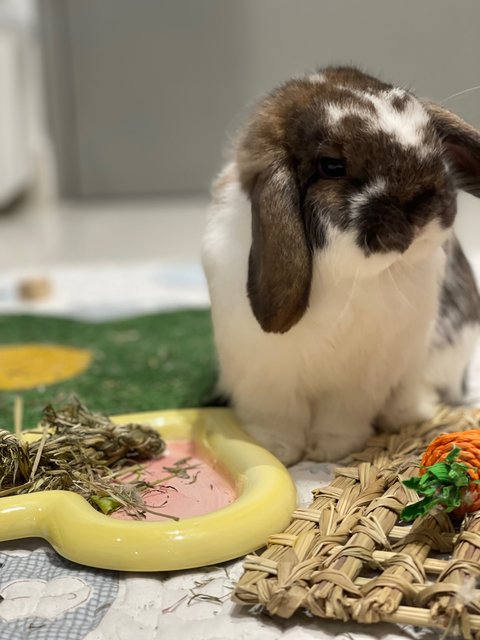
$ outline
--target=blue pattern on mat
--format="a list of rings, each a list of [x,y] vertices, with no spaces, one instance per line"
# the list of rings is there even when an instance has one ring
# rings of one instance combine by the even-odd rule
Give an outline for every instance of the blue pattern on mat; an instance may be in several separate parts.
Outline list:
[[[17,614],[16,619],[5,620],[2,616],[2,604],[0,602],[0,638],[11,640],[81,640],[91,631],[96,628],[117,596],[119,579],[117,572],[87,568],[64,559],[53,552],[37,551],[27,555],[17,556],[0,553],[0,595],[8,597],[3,606],[7,606],[9,589],[16,588],[20,593],[15,593],[20,609],[22,597],[29,606],[27,600],[32,597],[31,586],[36,584],[38,589],[38,581],[47,582],[60,578],[74,579],[76,585],[81,586],[82,598],[72,593],[69,597],[72,603],[70,610],[64,610],[51,619],[37,615],[21,617]],[[47,598],[62,597],[47,594]],[[8,613],[9,619],[13,613]]]

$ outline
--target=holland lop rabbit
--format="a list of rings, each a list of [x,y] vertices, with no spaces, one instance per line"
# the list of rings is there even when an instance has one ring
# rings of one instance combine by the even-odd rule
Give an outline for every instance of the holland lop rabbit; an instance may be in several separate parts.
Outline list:
[[[467,368],[480,323],[480,302],[472,271],[453,232],[458,188],[480,196],[480,132],[450,112],[352,68],[330,68],[284,83],[259,103],[236,144],[233,161],[227,165],[216,182],[203,245],[203,261],[211,298],[213,323],[220,368],[220,389],[231,398],[236,413],[252,436],[288,465],[304,457],[316,460],[334,460],[363,447],[373,426],[395,431],[401,424],[431,418],[441,400],[461,403],[465,389]]]

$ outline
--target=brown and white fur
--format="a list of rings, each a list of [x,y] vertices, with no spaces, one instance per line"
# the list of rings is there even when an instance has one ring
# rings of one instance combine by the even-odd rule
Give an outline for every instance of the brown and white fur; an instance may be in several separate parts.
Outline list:
[[[480,133],[450,112],[352,68],[331,68],[285,83],[260,102],[237,143],[233,161],[225,167],[216,184],[203,245],[203,261],[211,297],[214,331],[220,366],[220,390],[229,396],[241,421],[252,436],[288,465],[304,457],[332,461],[363,447],[375,424],[393,430],[408,422],[431,418],[441,398],[453,402],[462,402],[468,365],[480,323],[480,302],[472,273],[452,230],[458,187],[480,195]]]

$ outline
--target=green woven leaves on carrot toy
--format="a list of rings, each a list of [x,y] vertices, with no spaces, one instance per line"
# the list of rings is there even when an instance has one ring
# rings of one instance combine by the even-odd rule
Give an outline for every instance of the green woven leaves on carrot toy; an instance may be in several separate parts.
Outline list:
[[[422,496],[421,500],[404,508],[401,514],[402,521],[411,521],[439,507],[448,512],[453,512],[459,516],[480,509],[480,482],[479,478],[480,464],[480,429],[462,432],[442,434],[433,440],[427,449],[422,459],[420,472],[420,476],[403,481],[404,485],[414,490]]]

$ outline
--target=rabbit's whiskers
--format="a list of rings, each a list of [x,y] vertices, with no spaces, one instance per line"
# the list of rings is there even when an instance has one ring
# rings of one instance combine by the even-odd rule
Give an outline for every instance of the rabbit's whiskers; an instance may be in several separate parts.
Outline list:
[[[417,309],[411,302],[405,294],[401,289],[396,280],[392,272],[392,267],[395,265],[390,265],[386,270],[395,288],[398,292],[400,296],[406,303],[409,307],[415,311],[417,311]]]
[[[442,105],[451,100],[455,98],[475,91],[480,90],[480,85],[476,85],[478,86],[471,87],[461,91],[453,94],[440,101],[439,105],[440,104]]]
[[[367,255],[369,255],[370,251],[370,247],[368,245],[366,233],[363,238],[364,249],[365,249]],[[378,235],[377,238],[377,240],[380,242],[378,239]]]
[[[343,318],[351,305],[356,287],[359,273],[360,269],[360,264],[356,270],[353,280],[352,285],[347,296],[346,301],[340,314],[337,319],[337,324],[340,324]]]

